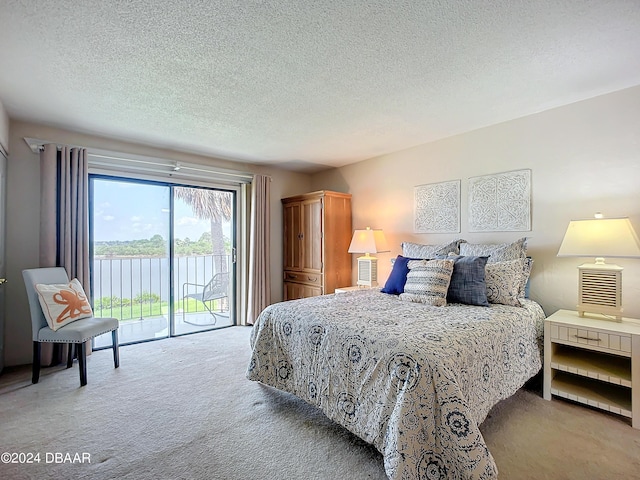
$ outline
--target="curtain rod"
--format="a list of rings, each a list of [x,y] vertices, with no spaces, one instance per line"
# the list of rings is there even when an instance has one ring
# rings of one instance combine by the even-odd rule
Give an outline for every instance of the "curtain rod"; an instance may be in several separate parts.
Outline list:
[[[37,139],[28,137],[23,137],[23,138],[33,153],[38,153],[44,150],[44,145],[49,144],[55,144],[59,150],[64,146],[67,146],[73,148],[86,148],[79,145],[69,145],[61,144],[57,142],[50,141]]]
[[[85,148],[87,151],[87,155],[96,158],[100,158],[126,162],[133,162],[147,165],[172,168],[176,172],[182,169],[205,173],[217,173],[226,176],[244,178],[253,177],[253,173],[227,169],[222,167],[210,166],[202,164],[196,164],[165,158],[146,157],[143,155],[131,154],[131,156],[121,155],[120,152],[114,152],[98,149],[89,148],[78,145],[63,145],[55,142],[25,137],[23,138],[33,153],[39,153],[43,149],[45,144],[56,144],[59,149],[63,146],[68,146],[74,148]],[[260,174],[268,178],[272,181],[272,176],[267,174]]]
[[[214,173],[222,175],[243,178],[253,177],[253,173],[228,170],[227,169],[199,164],[186,163],[167,159],[166,162],[143,159],[139,159],[92,153],[88,150],[88,156],[100,159],[104,159],[121,161],[129,163],[135,163],[145,165],[171,168],[175,172],[186,170],[197,172],[210,173]]]

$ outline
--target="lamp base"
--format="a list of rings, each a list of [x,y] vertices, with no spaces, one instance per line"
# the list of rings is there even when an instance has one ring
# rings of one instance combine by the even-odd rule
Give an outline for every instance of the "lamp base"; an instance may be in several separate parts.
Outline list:
[[[607,316],[613,316],[617,322],[621,322],[623,309],[621,304],[622,290],[621,281],[623,268],[617,265],[596,262],[595,264],[585,264],[578,267],[579,273],[579,300],[577,308],[580,317],[584,317],[584,312],[595,313]]]
[[[377,286],[377,258],[369,256],[364,256],[357,259],[358,263],[358,274],[357,285],[362,286],[372,287]]]
[[[609,317],[613,317],[612,321],[622,322],[622,317],[623,309],[608,309],[601,307],[603,306],[594,307],[594,305],[589,305],[577,304],[577,310],[580,317],[584,317],[586,313],[592,313],[602,315]]]

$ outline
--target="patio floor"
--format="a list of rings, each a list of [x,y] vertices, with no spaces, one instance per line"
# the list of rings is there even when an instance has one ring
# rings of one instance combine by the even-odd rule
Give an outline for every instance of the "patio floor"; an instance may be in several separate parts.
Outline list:
[[[124,344],[156,339],[165,338],[169,336],[168,329],[168,317],[164,315],[162,316],[145,318],[140,320],[131,320],[121,321],[118,333],[119,337],[119,344]],[[182,312],[177,312],[175,318],[175,334],[178,335],[210,330],[223,327],[232,326],[232,322],[227,313],[216,315],[215,324],[212,316],[207,312],[188,313],[183,316]],[[112,347],[111,333],[95,337],[94,349]]]

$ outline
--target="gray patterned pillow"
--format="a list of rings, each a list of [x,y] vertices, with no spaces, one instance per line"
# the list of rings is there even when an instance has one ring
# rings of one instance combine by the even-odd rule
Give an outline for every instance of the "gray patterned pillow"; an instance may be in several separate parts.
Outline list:
[[[429,245],[407,242],[403,242],[401,245],[404,258],[405,257],[423,259],[432,259],[440,255],[446,256],[450,253],[459,254],[460,244],[466,241],[459,239],[448,244],[442,245]]]
[[[533,259],[527,256],[524,263],[523,276],[521,284],[520,294],[519,298],[528,298],[529,296],[528,287],[528,283],[532,268],[533,263]]]
[[[412,260],[408,262],[409,270],[404,288],[404,293],[400,294],[399,299],[406,301],[423,303],[434,306],[442,306],[446,305],[446,297],[452,274],[454,265],[454,260],[444,259],[439,260]]]
[[[489,256],[488,263],[492,263],[508,261],[519,259],[526,258],[526,236],[512,243],[494,244],[478,244],[462,243],[460,246],[460,255],[467,256]]]
[[[487,298],[490,303],[517,306],[522,306],[518,298],[524,298],[524,286],[528,277],[525,276],[525,272],[528,267],[530,272],[530,263],[528,258],[520,259],[502,262],[488,263],[485,269],[485,279],[487,287]]]

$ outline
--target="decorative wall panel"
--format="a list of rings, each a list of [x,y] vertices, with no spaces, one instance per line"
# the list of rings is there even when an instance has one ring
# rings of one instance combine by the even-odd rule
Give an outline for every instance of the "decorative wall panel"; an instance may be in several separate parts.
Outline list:
[[[461,180],[450,181],[423,185],[414,187],[414,231],[417,233],[456,233],[460,232],[460,200]]]
[[[531,169],[521,170],[469,178],[469,189],[468,193],[469,207],[469,232],[496,231],[531,231]]]

